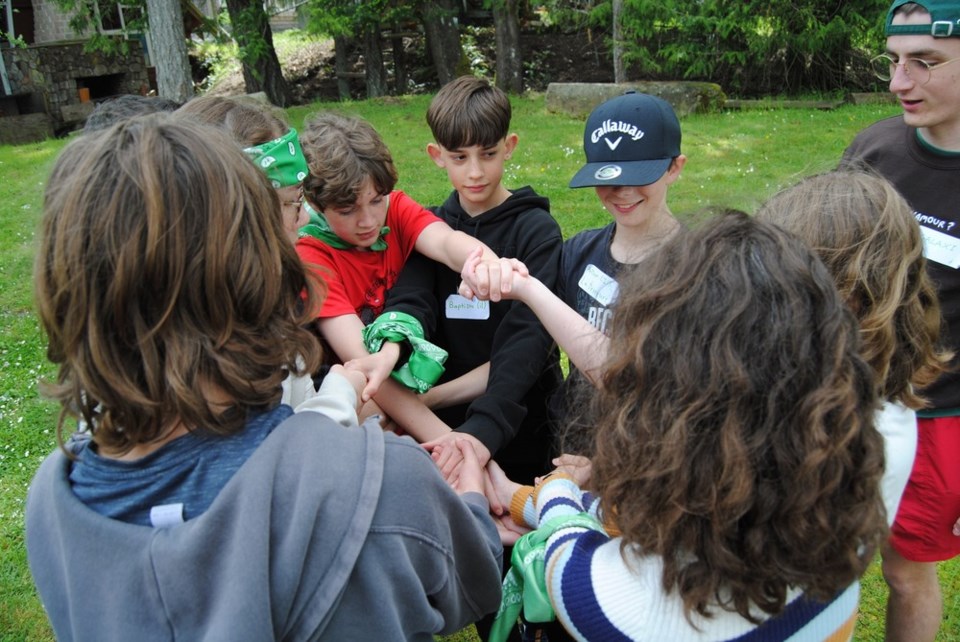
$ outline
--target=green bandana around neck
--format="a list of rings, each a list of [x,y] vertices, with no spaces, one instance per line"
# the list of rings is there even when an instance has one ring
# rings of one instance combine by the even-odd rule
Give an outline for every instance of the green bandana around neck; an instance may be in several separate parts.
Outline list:
[[[334,233],[324,215],[313,208],[305,199],[303,205],[309,217],[308,223],[299,229],[298,237],[312,237],[336,249],[346,250],[355,248],[355,246],[348,243]],[[373,251],[385,251],[388,247],[384,237],[391,229],[387,226],[383,226],[376,241],[369,249]]]
[[[437,382],[444,371],[444,364],[448,356],[447,351],[425,340],[422,326],[416,318],[408,314],[400,312],[388,312],[381,315],[361,331],[367,351],[372,354],[378,352],[385,341],[400,343],[407,340],[412,351],[406,363],[397,366],[391,374],[392,378],[421,394],[427,391]]]
[[[299,185],[307,175],[308,167],[299,142],[297,131],[291,128],[284,136],[256,146],[248,147],[243,150],[266,175],[275,189]]]

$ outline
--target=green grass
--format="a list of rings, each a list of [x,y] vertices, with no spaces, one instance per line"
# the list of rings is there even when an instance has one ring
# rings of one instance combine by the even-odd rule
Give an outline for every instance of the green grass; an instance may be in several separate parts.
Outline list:
[[[32,312],[30,275],[44,186],[51,162],[65,141],[49,141],[33,145],[0,148],[0,642],[53,639],[27,570],[23,542],[23,505],[27,486],[42,457],[54,447],[55,408],[37,396],[36,380],[53,372],[44,359],[44,343]],[[752,211],[763,199],[802,176],[832,168],[855,133],[877,119],[897,113],[897,106],[846,106],[830,112],[773,109],[691,116],[683,120],[683,152],[690,157],[683,176],[670,191],[669,202],[680,219],[693,222],[706,205],[723,205]],[[542,96],[533,95],[514,100],[514,128],[521,142],[504,175],[508,188],[529,184],[551,199],[552,210],[566,235],[608,222],[608,217],[591,190],[570,190],[566,183],[582,163],[582,120],[546,113]],[[423,118],[430,96],[412,96],[342,104],[320,104],[289,109],[290,123],[300,129],[307,114],[330,108],[367,117],[383,135],[395,156],[400,175],[400,187],[425,204],[438,204],[450,191],[445,174],[430,162],[424,150],[430,135]],[[875,563],[864,580],[857,639],[870,642],[882,640],[886,591]],[[945,599],[945,618],[938,641],[960,641],[960,565],[960,558],[940,566]],[[477,638],[470,628],[447,641],[472,642]]]

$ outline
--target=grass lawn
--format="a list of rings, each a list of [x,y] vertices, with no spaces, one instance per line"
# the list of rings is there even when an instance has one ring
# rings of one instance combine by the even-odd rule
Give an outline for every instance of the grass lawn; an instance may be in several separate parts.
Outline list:
[[[66,141],[56,140],[16,147],[0,146],[0,642],[53,639],[29,577],[23,543],[23,508],[27,485],[40,461],[54,446],[55,409],[37,396],[36,380],[53,372],[45,361],[43,340],[32,312],[30,276],[44,184],[53,159]],[[704,205],[729,206],[751,211],[770,194],[806,175],[831,169],[855,133],[877,119],[898,113],[898,106],[847,106],[831,111],[775,109],[690,116],[682,121],[684,153],[689,157],[683,176],[670,191],[669,202],[679,218],[689,222],[697,220]],[[581,164],[583,121],[545,112],[543,96],[535,95],[514,99],[514,128],[521,142],[504,175],[508,188],[529,184],[552,201],[552,210],[566,235],[609,221],[591,189],[569,190],[566,183]],[[287,110],[291,124],[299,129],[309,114],[329,108],[364,116],[378,128],[392,149],[400,174],[399,187],[424,204],[441,203],[450,189],[445,176],[423,153],[430,136],[423,117],[430,97],[418,96],[329,105],[319,104]],[[883,639],[885,588],[875,563],[864,580],[857,640],[878,641]],[[945,598],[945,618],[938,641],[960,641],[960,559],[940,566]],[[466,642],[477,639],[470,629],[447,640]]]

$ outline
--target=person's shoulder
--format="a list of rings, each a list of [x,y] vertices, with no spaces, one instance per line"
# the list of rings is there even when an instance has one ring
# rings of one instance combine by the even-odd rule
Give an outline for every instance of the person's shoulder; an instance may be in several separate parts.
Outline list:
[[[841,166],[856,166],[861,163],[871,164],[889,154],[899,154],[909,146],[909,141],[905,140],[907,134],[910,128],[904,123],[902,116],[892,116],[873,123],[859,132],[844,151]]]
[[[419,229],[428,224],[442,220],[432,212],[401,190],[395,190],[390,193],[389,198],[387,216],[387,224],[391,226],[398,224],[404,227],[411,225]]]
[[[564,252],[574,252],[574,253],[605,239],[610,235],[615,224],[611,223],[607,225],[599,228],[592,228],[580,231],[568,239],[564,242]]]
[[[384,435],[385,447],[385,459],[393,464],[394,472],[407,477],[412,475],[419,480],[426,479],[435,480],[438,473],[435,465],[427,452],[410,437],[402,437],[387,431]]]
[[[505,219],[509,218],[513,225],[524,227],[540,227],[553,228],[559,234],[560,228],[550,211],[549,199],[536,193],[532,187],[526,186],[511,191],[510,195],[502,204],[495,208],[491,208],[490,212],[500,211]]]
[[[858,132],[854,139],[854,145],[863,143],[869,141],[881,144],[887,144],[900,145],[899,139],[890,139],[890,136],[906,131],[908,127],[905,123],[901,115],[895,115],[875,122]]]
[[[295,249],[299,256],[307,263],[314,262],[332,257],[336,250],[329,245],[314,237],[308,235],[298,238],[295,245]]]
[[[393,190],[388,196],[390,209],[397,208],[416,208],[428,211],[426,208],[412,197],[401,190]]]

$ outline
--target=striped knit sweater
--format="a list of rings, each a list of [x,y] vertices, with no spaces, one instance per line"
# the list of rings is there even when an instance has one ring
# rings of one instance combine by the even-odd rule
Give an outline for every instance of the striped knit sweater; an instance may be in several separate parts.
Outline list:
[[[662,560],[656,556],[633,556],[628,567],[620,553],[621,539],[609,534],[571,525],[557,530],[546,543],[546,585],[558,618],[577,640],[685,642],[744,641],[838,642],[852,639],[859,595],[859,583],[854,583],[826,604],[809,600],[799,591],[789,591],[787,606],[781,614],[755,625],[734,612],[716,608],[711,619],[692,614],[688,621],[678,592],[665,593],[662,584]],[[528,487],[515,494],[511,509],[514,520],[533,528],[552,519],[587,512],[596,516],[597,499],[584,492],[567,476],[555,473],[534,491]]]

